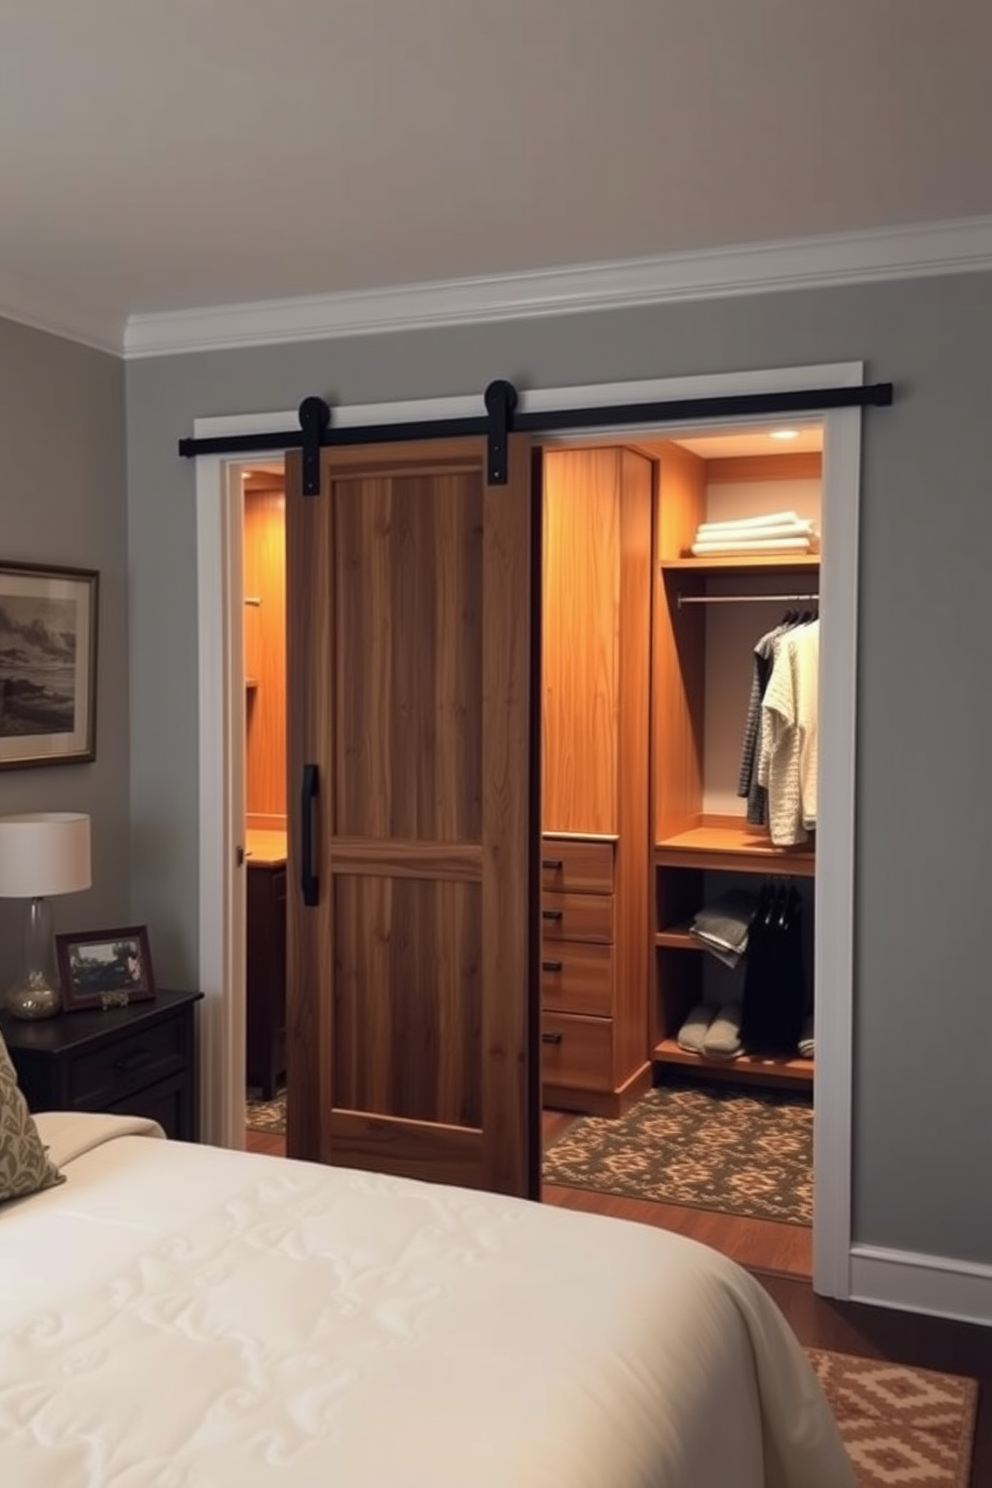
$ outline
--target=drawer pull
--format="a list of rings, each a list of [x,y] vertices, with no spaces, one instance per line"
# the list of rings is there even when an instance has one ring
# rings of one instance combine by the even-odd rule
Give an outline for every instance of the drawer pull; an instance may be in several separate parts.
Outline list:
[[[542,918],[546,920],[557,921],[563,919],[563,911],[559,909],[546,909],[542,911]]]
[[[562,1032],[544,1032],[541,1037],[543,1043],[552,1044],[561,1044],[563,1037]]]
[[[563,860],[559,858],[557,859],[542,859],[542,868],[550,870],[561,870],[563,866]]]
[[[130,1072],[141,1069],[149,1063],[153,1057],[151,1052],[147,1050],[137,1050],[132,1054],[124,1056],[114,1061],[114,1069],[121,1072]]]
[[[564,966],[561,960],[544,960],[542,963],[542,970],[552,972],[560,972]]]

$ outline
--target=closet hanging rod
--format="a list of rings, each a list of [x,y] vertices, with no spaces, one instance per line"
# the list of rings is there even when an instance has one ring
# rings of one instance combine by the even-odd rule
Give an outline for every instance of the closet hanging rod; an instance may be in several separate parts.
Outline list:
[[[819,593],[771,594],[724,595],[714,595],[692,596],[679,593],[677,597],[677,606],[680,610],[683,605],[693,604],[744,603],[751,602],[819,602]]]

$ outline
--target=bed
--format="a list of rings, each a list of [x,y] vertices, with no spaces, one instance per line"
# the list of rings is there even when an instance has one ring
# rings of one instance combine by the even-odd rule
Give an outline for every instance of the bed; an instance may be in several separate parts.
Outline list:
[[[850,1467],[812,1369],[777,1309],[755,1279],[707,1247],[642,1225],[448,1187],[164,1140],[155,1124],[140,1118],[38,1115],[37,1132],[66,1181],[0,1205],[0,1483],[16,1488],[392,1488],[773,1488],[854,1488]]]

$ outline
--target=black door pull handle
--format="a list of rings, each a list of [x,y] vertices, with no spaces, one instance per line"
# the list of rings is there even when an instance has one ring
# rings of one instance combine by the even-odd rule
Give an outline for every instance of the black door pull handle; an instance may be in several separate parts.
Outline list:
[[[544,1032],[542,1035],[542,1042],[550,1044],[561,1044],[563,1036],[560,1032]]]
[[[542,868],[550,870],[560,870],[563,866],[563,859],[542,859]]]
[[[547,920],[556,921],[563,919],[563,911],[559,909],[546,909],[542,911],[542,918]]]
[[[314,804],[319,792],[318,765],[310,763],[303,766],[301,797],[301,888],[304,906],[315,907],[319,901],[319,881],[313,866],[313,826]]]
[[[559,960],[544,960],[542,963],[542,970],[556,972],[562,970],[562,962]]]

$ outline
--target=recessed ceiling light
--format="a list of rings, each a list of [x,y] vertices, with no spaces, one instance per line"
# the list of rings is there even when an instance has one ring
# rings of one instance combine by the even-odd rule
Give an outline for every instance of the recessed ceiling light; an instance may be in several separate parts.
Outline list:
[[[780,429],[770,432],[770,438],[782,440],[791,440],[797,438],[799,431],[794,429]]]

